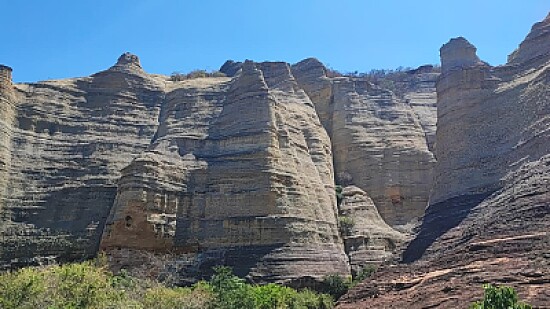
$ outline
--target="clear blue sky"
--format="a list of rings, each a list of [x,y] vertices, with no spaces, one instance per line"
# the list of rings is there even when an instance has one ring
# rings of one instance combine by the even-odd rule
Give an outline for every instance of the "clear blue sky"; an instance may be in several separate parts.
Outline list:
[[[152,73],[170,74],[175,71],[188,71],[196,68],[215,70],[227,59],[279,60],[293,63],[307,57],[316,57],[333,68],[342,71],[367,71],[374,68],[393,68],[439,62],[438,53],[440,46],[452,37],[463,36],[477,46],[480,57],[493,65],[505,63],[507,54],[513,51],[529,31],[532,24],[543,19],[550,10],[549,0],[400,0],[340,0],[324,1],[302,0],[274,1],[252,0],[181,0],[130,0],[60,1],[0,0],[1,19],[0,63],[14,67],[14,79],[18,82],[91,75],[112,65],[121,53],[129,51],[138,55],[145,70]]]

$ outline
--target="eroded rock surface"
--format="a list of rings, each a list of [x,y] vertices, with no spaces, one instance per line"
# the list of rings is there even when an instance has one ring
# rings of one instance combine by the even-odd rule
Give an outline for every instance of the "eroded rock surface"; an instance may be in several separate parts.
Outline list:
[[[398,249],[406,239],[405,235],[391,228],[388,224],[384,222],[372,200],[364,191],[357,187],[353,186],[349,186],[342,189],[342,200],[339,206],[339,216],[341,223],[347,222],[348,226],[343,227],[344,241],[346,252],[349,258],[350,264],[353,272],[357,273],[363,268],[368,265],[372,265],[376,266],[386,262],[392,261],[396,256]]]
[[[436,149],[437,159],[435,183],[430,203],[416,237],[408,246],[403,255],[404,265],[384,268],[341,300],[339,308],[461,308],[482,297],[481,285],[485,283],[500,284],[515,287],[522,299],[538,308],[550,308],[550,257],[547,252],[550,247],[550,156],[550,57],[547,45],[530,44],[533,40],[543,42],[550,41],[547,18],[541,23],[537,23],[508,64],[494,68],[482,62],[471,52],[476,50],[463,39],[453,39],[441,49],[442,75],[437,85],[438,99],[438,121]]]
[[[288,281],[303,275],[320,278],[327,273],[349,273],[346,257],[337,228],[331,149],[328,137],[320,123],[310,100],[295,82],[286,63],[255,63],[248,61],[243,64],[241,73],[230,81],[202,85],[183,83],[167,95],[157,136],[151,147],[123,170],[118,193],[101,247],[110,251],[120,247],[151,250],[195,252],[202,256],[218,255],[212,263],[229,264],[235,267],[236,273],[250,276],[253,280]]]
[[[299,83],[313,100],[322,123],[331,136],[337,182],[343,185],[354,185],[364,190],[373,200],[384,220],[393,226],[404,226],[422,215],[427,204],[432,184],[432,171],[435,159],[428,147],[427,133],[410,102],[422,102],[420,91],[408,90],[408,100],[399,97],[390,91],[375,85],[362,78],[346,77],[327,78],[324,66],[314,59],[307,59],[293,66],[293,73]],[[433,130],[433,116],[425,116],[435,112],[435,106],[427,108],[417,107],[423,116],[427,130]],[[433,99],[433,91],[429,96]]]
[[[2,144],[8,148],[2,148],[3,158],[7,158],[7,170],[2,177],[2,216],[0,258],[3,267],[32,264],[51,257],[57,257],[61,260],[79,259],[96,255],[105,220],[115,197],[120,170],[131,161],[133,157],[147,148],[157,129],[160,107],[164,97],[164,81],[153,78],[142,71],[138,58],[132,55],[123,55],[113,67],[90,77],[30,84],[15,84],[9,93],[2,88],[2,98],[10,97],[8,102],[2,102],[2,125],[10,132],[2,137]]]

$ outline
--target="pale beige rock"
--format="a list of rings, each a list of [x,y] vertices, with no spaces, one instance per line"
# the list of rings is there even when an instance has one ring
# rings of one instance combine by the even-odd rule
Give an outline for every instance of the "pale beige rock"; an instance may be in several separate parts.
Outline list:
[[[10,150],[11,161],[7,178],[3,178],[8,184],[2,203],[2,232],[0,251],[2,266],[28,265],[49,257],[56,257],[61,261],[94,256],[97,252],[103,225],[116,195],[117,180],[121,170],[138,154],[147,148],[156,131],[161,104],[164,96],[164,80],[152,77],[143,72],[136,58],[123,56],[115,66],[92,77],[14,85],[13,115],[2,112],[1,117],[11,117]]]
[[[344,237],[344,242],[353,272],[359,272],[365,265],[378,265],[391,260],[396,257],[396,253],[402,244],[407,239],[405,235],[395,230],[384,222],[372,200],[364,191],[357,187],[353,186],[349,186],[342,189],[342,200],[339,207],[340,218],[347,218],[352,220],[352,226]]]
[[[199,86],[182,83],[167,95],[156,138],[150,148],[123,170],[116,199],[101,246],[108,251],[124,248],[160,251],[196,252],[199,265],[205,259],[210,263],[225,263],[234,266],[236,273],[249,276],[254,281],[275,281],[288,283],[303,276],[319,279],[330,273],[349,274],[349,267],[337,226],[331,149],[328,136],[321,125],[309,98],[297,85],[286,63],[255,63],[248,61],[243,64],[241,72],[233,80],[222,79],[216,84]]]
[[[435,160],[427,145],[427,134],[424,130],[417,114],[406,100],[398,98],[390,91],[374,85],[362,78],[341,77],[327,78],[324,66],[314,59],[307,59],[293,66],[293,73],[299,83],[312,99],[323,123],[330,135],[333,149],[336,179],[338,183],[345,185],[352,184],[366,191],[373,200],[384,220],[393,226],[404,226],[423,215],[432,185],[432,170]],[[421,111],[427,127],[433,130],[433,116],[425,116],[436,111],[432,104],[433,93],[429,94],[428,102],[422,100],[422,94],[411,88],[407,94],[410,99],[430,107],[416,107]],[[430,76],[432,84],[435,76]]]

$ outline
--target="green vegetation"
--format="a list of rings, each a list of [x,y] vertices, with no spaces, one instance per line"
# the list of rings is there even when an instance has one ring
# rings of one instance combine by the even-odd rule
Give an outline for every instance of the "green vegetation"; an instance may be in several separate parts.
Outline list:
[[[333,308],[333,300],[329,295],[315,293],[309,290],[297,291],[291,288],[273,284],[260,286],[247,284],[244,280],[232,274],[231,269],[226,267],[217,267],[210,281],[202,281],[190,287],[168,287],[154,281],[134,278],[123,272],[115,276],[103,265],[96,261],[39,268],[25,268],[17,271],[0,274],[0,308],[7,309],[21,308],[68,309],[140,308],[179,309],[319,309]]]
[[[365,265],[360,271],[355,274],[353,278],[349,277],[343,277],[340,275],[336,274],[325,276],[322,283],[322,289],[323,293],[329,294],[336,300],[348,292],[348,290],[354,287],[362,281],[369,277],[376,271],[376,267],[369,265]]]
[[[223,77],[227,76],[225,74],[218,71],[207,72],[206,70],[194,70],[188,73],[174,72],[173,72],[170,77],[171,82],[172,81],[181,81],[185,80],[198,78],[215,77]]]
[[[502,286],[498,287],[487,284],[483,286],[484,290],[484,299],[473,303],[469,308],[472,309],[529,309],[533,307],[529,305],[524,303],[519,302],[518,296],[516,292],[513,288],[509,287]]]
[[[342,215],[338,217],[338,225],[340,234],[344,236],[349,236],[352,234],[353,228],[355,225],[355,223],[353,219],[347,216]]]

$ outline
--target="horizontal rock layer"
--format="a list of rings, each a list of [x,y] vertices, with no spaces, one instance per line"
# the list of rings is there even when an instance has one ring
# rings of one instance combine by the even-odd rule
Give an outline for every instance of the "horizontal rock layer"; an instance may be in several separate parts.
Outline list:
[[[319,117],[331,137],[337,183],[344,185],[354,185],[364,190],[373,200],[384,220],[394,226],[403,226],[422,216],[428,200],[432,183],[432,171],[435,159],[428,147],[428,140],[433,140],[435,101],[433,85],[438,74],[423,77],[418,73],[412,73],[410,78],[401,82],[407,90],[404,98],[400,98],[390,91],[375,85],[363,78],[347,77],[328,78],[324,66],[315,59],[307,59],[293,66],[293,74],[315,104]],[[418,81],[423,79],[427,81],[427,86]]]
[[[490,67],[475,56],[475,48],[464,39],[453,39],[441,49],[442,75],[437,85],[438,100],[438,125],[437,129],[435,182],[430,202],[416,238],[410,242],[403,255],[405,264],[381,269],[372,279],[366,281],[341,300],[338,308],[463,308],[482,296],[481,284],[488,283],[515,287],[522,299],[538,308],[550,308],[550,257],[547,252],[550,244],[550,61],[548,46],[531,43],[548,36],[547,28],[550,22],[548,18],[536,25],[508,64],[498,67]]]

